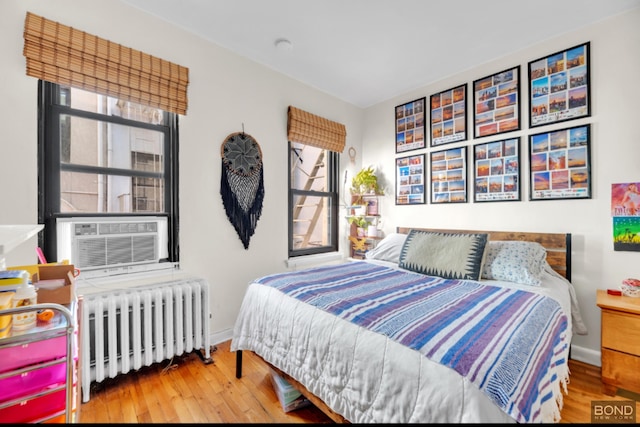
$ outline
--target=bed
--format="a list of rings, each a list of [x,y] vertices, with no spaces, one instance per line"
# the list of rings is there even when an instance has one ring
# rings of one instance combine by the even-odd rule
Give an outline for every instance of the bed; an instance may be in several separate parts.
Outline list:
[[[242,376],[242,351],[251,351],[282,375],[334,421],[357,423],[469,423],[558,422],[569,375],[568,362],[572,333],[586,333],[571,283],[571,234],[549,233],[427,229],[398,227],[362,260],[264,276],[249,284],[233,332],[230,351],[236,351],[236,377]]]

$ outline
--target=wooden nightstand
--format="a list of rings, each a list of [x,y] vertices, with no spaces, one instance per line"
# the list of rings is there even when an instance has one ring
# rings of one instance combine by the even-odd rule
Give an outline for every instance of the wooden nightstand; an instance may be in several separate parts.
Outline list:
[[[601,309],[601,356],[602,368],[601,375],[604,394],[615,395],[618,388],[634,392],[640,393],[640,298],[636,298],[624,296],[615,296],[607,294],[606,290],[597,290],[597,304]]]

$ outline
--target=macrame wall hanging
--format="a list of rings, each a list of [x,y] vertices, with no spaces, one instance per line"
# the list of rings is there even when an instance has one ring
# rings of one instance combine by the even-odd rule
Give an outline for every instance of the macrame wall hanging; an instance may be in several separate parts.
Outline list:
[[[250,238],[254,234],[256,226],[261,214],[264,196],[262,152],[258,143],[254,138],[243,132],[239,132],[228,135],[221,146],[222,171],[220,192],[228,219],[232,223],[242,242],[245,249],[248,249]]]

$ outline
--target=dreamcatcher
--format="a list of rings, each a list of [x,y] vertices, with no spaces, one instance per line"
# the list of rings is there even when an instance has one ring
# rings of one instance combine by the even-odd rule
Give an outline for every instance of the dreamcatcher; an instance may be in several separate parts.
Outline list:
[[[259,145],[254,138],[243,132],[238,132],[229,135],[224,141],[221,146],[222,168],[221,185],[220,191],[227,216],[241,239],[245,249],[249,247],[250,237],[254,234],[256,226],[261,214],[264,195],[264,191],[262,153]]]

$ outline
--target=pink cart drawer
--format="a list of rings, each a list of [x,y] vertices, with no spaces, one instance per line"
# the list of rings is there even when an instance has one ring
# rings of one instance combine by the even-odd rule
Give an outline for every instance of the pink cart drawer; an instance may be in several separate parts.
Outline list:
[[[34,364],[61,358],[66,356],[67,339],[65,335],[59,337],[13,346],[0,349],[0,373]]]
[[[23,401],[15,405],[0,409],[0,419],[2,423],[20,423],[35,422],[64,410],[66,402],[66,398],[65,389],[61,390],[39,397]]]
[[[24,396],[49,388],[54,385],[64,385],[66,380],[66,363],[60,363],[58,364],[11,376],[0,380],[0,403]]]

